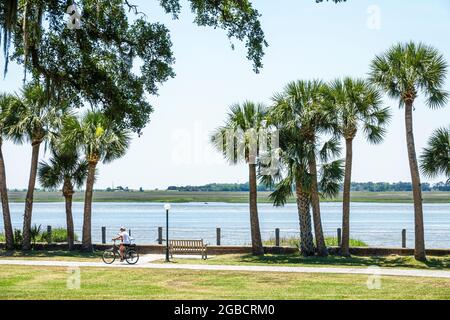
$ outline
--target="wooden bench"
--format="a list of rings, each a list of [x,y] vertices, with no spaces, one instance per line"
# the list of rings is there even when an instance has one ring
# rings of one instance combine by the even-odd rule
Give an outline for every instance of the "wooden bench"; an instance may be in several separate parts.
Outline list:
[[[203,240],[169,240],[169,253],[171,257],[175,254],[193,254],[197,253],[202,255],[202,259],[207,260],[207,245],[203,243]]]

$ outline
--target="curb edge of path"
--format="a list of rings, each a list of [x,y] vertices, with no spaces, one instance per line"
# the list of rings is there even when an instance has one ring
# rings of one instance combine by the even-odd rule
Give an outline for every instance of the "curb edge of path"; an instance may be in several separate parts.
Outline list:
[[[118,264],[109,265],[99,262],[56,261],[34,260],[0,260],[0,265],[55,267],[105,268],[121,268],[125,269],[129,268],[148,269],[171,269],[201,271],[223,271],[246,272],[298,273],[341,274],[371,275],[390,276],[415,277],[444,278],[450,279],[450,271],[436,270],[408,269],[402,269],[380,268],[372,269],[368,268],[322,267],[308,267],[266,266],[249,266],[227,265],[205,265],[183,264],[171,265],[151,263],[134,265]]]

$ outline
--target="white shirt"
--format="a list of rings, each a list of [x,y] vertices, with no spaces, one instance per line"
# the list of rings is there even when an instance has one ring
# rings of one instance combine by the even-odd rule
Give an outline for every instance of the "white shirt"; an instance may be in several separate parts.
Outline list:
[[[122,238],[122,243],[125,244],[131,244],[131,240],[129,234],[125,231],[121,232],[120,231],[119,236],[123,237]]]

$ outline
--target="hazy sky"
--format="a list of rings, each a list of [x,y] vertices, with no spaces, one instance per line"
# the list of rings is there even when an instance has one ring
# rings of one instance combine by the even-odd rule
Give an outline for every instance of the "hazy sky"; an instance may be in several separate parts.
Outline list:
[[[251,62],[246,60],[246,50],[236,42],[236,50],[232,50],[224,31],[197,27],[192,23],[193,17],[186,3],[179,20],[173,21],[158,6],[158,1],[134,0],[151,20],[162,21],[170,29],[176,61],[174,68],[177,75],[161,87],[159,96],[150,98],[156,109],[141,138],[135,138],[126,156],[108,165],[101,165],[96,188],[121,185],[133,188],[165,188],[170,185],[198,185],[213,182],[247,182],[247,169],[246,165],[230,166],[222,160],[209,144],[208,137],[212,130],[223,123],[229,105],[247,99],[269,103],[273,94],[282,89],[287,82],[299,79],[321,78],[326,80],[346,76],[362,77],[366,75],[371,59],[398,41],[423,41],[438,48],[450,62],[450,2],[446,0],[389,0],[381,1],[349,0],[343,4],[324,3],[316,5],[315,0],[254,0],[253,4],[262,14],[261,22],[269,44],[260,74],[253,74]],[[406,150],[403,115],[396,102],[386,99],[385,104],[392,107],[394,116],[384,143],[377,146],[368,145],[361,137],[355,143],[353,181],[409,181],[409,170]],[[31,152],[30,145],[16,146],[6,142],[3,148],[9,188],[25,188],[28,180]],[[439,110],[429,110],[419,98],[415,106],[414,120],[417,151],[420,153],[432,131],[438,127],[450,124],[449,107]],[[0,91],[14,91],[21,87],[22,69],[12,65],[6,78],[0,81]],[[446,90],[450,90],[450,82],[446,82]]]

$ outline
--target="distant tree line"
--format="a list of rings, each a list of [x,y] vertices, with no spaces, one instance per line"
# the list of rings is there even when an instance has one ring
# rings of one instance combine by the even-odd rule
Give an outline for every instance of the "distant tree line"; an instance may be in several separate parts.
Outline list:
[[[195,192],[249,192],[249,182],[245,183],[230,183],[222,184],[216,183],[208,184],[201,186],[180,186],[182,187],[172,186],[168,187],[167,191],[172,191]],[[271,189],[263,185],[258,185],[258,191],[272,191]]]
[[[167,188],[167,191],[193,192],[249,192],[249,182],[245,183],[213,183],[200,186],[171,186]],[[352,182],[351,187],[351,191],[370,192],[407,192],[412,191],[412,184],[408,182],[398,182],[394,183],[382,182]],[[428,183],[422,183],[422,191],[450,191],[450,182],[439,182],[434,184]],[[142,192],[146,191],[142,187],[138,190],[134,190],[120,186],[115,188],[95,189],[95,191],[104,191],[108,192],[121,191],[130,192],[137,191]],[[273,189],[262,185],[258,185],[258,191],[265,192],[273,191]],[[46,189],[37,188],[34,190],[38,192],[47,191],[59,191],[56,189]],[[10,192],[26,192],[28,189],[9,189]],[[341,184],[340,191],[343,191],[343,186]]]
[[[249,183],[227,183],[223,184],[217,183],[213,183],[200,186],[172,186],[168,187],[167,191],[194,192],[249,192]],[[409,182],[398,182],[394,183],[382,182],[351,182],[351,191],[370,192],[408,192],[412,191],[412,184]],[[450,191],[450,183],[440,182],[435,184],[426,183],[422,183],[422,191]],[[272,191],[274,190],[263,185],[258,185],[258,191]],[[344,187],[341,186],[341,192]]]
[[[409,182],[398,182],[394,183],[380,182],[366,182],[362,183],[356,182],[351,183],[351,190],[354,191],[379,192],[403,192],[412,191],[412,184]],[[435,184],[425,183],[421,183],[422,191],[450,191],[450,183],[440,182]]]

